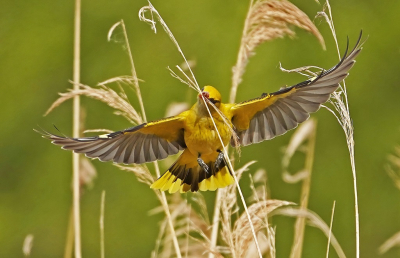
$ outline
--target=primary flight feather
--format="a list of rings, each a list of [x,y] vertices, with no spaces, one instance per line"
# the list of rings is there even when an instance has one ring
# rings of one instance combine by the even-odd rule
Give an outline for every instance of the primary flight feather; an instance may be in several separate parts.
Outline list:
[[[225,160],[222,150],[230,141],[233,146],[239,145],[244,146],[270,139],[283,134],[309,118],[309,114],[317,111],[320,107],[338,87],[340,82],[347,77],[348,72],[355,63],[355,59],[361,50],[360,36],[356,45],[350,53],[346,53],[342,59],[337,65],[315,77],[295,85],[270,94],[264,93],[260,97],[236,104],[222,103],[221,95],[213,86],[205,86],[199,95],[196,103],[188,110],[176,116],[146,123],[124,130],[92,137],[76,138],[71,138],[45,133],[45,137],[51,139],[53,144],[61,145],[63,149],[71,150],[77,153],[82,153],[91,158],[97,158],[103,161],[128,164],[134,163],[138,164],[163,159],[184,150],[179,157],[165,173],[153,183],[150,187],[173,193],[179,190],[181,192],[214,190],[232,184],[234,180]],[[212,118],[208,112],[207,107],[211,114]],[[233,138],[236,133],[237,139]]]

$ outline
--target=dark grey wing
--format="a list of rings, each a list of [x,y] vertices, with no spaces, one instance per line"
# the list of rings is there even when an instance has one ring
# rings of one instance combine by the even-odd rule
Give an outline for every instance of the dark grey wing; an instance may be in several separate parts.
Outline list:
[[[112,161],[116,163],[120,163],[129,164],[134,163],[138,164],[163,159],[170,155],[176,154],[186,147],[184,140],[183,131],[180,121],[173,117],[144,124],[124,130],[102,135],[92,137],[72,138],[55,135],[47,132],[43,132],[43,136],[51,140],[54,144],[62,146],[62,149],[71,150],[77,153],[83,153],[88,157],[93,158],[97,158],[102,161]]]
[[[352,51],[347,55],[348,51],[348,43],[344,56],[338,64],[330,69],[322,72],[319,76],[270,94],[263,94],[262,97],[240,103],[233,107],[234,113],[238,117],[233,116],[232,122],[238,129],[236,130],[239,140],[240,145],[244,146],[270,139],[283,134],[296,127],[300,123],[309,118],[310,114],[317,111],[323,103],[327,101],[332,93],[339,87],[339,83],[348,76],[348,71],[354,66],[355,59],[362,49],[360,42],[362,34],[361,33],[356,45]],[[250,122],[243,119],[250,114]],[[230,144],[235,145],[233,139]]]

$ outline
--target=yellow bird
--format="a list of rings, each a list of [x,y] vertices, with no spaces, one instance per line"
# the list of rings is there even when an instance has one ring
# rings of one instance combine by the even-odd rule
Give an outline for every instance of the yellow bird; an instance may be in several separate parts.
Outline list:
[[[155,189],[167,190],[171,193],[178,192],[215,190],[234,183],[231,172],[228,168],[223,152],[223,147],[227,146],[230,141],[232,145],[240,144],[244,146],[270,139],[283,134],[309,118],[309,114],[317,111],[322,103],[326,102],[342,80],[347,77],[348,72],[355,63],[355,59],[361,50],[360,37],[356,45],[349,54],[345,53],[341,61],[331,69],[321,72],[318,76],[270,94],[264,93],[259,97],[236,104],[228,104],[222,103],[222,98],[218,90],[211,86],[205,86],[199,95],[196,103],[188,110],[176,116],[146,123],[124,130],[92,137],[76,138],[70,138],[46,133],[45,137],[50,139],[54,144],[61,145],[63,149],[72,150],[77,153],[84,153],[91,158],[97,158],[102,161],[110,161],[127,164],[135,163],[139,164],[163,159],[170,155],[183,151],[179,157],[166,172],[150,186]],[[232,130],[237,134],[237,141],[233,137]]]

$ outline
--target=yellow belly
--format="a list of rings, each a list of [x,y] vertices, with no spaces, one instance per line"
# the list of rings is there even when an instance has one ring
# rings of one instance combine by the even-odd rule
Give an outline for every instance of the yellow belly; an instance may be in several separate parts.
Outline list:
[[[221,142],[221,139],[224,147],[229,143],[231,136],[231,132],[228,125],[227,126],[224,122],[217,118],[214,118],[215,124],[218,130],[220,137],[219,137],[215,127],[210,117],[202,117],[196,121],[192,124],[190,130],[186,130],[184,136],[187,147],[192,154],[198,156],[199,154],[204,155],[209,155],[216,152],[218,150],[223,150]]]

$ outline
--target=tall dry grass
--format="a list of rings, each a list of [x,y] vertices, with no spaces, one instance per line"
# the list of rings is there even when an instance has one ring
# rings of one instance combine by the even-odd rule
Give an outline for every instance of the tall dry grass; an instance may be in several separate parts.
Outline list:
[[[389,163],[385,166],[386,171],[389,176],[393,181],[396,188],[400,189],[400,146],[396,146],[394,149],[394,153],[388,155],[388,159]],[[399,231],[385,241],[379,248],[378,252],[382,255],[389,251],[390,250],[396,247],[400,247],[400,231]]]
[[[270,199],[266,172],[261,170],[250,177],[252,193],[250,200],[246,202],[239,185],[241,179],[255,161],[249,162],[236,170],[229,159],[229,165],[234,173],[236,184],[218,190],[214,206],[213,218],[209,219],[206,203],[201,193],[183,195],[177,194],[166,196],[164,192],[154,190],[154,194],[160,202],[160,206],[154,209],[151,213],[164,213],[165,217],[161,224],[152,257],[198,257],[208,255],[208,257],[276,257],[275,242],[275,227],[268,221],[272,216],[296,217],[295,231],[291,254],[291,257],[301,257],[304,240],[304,232],[306,224],[319,228],[328,238],[327,258],[329,254],[329,246],[332,245],[339,257],[346,257],[332,231],[333,215],[329,226],[316,214],[308,209],[308,200],[310,195],[311,175],[314,156],[316,123],[313,119],[303,124],[295,131],[282,160],[284,171],[282,175],[286,181],[291,183],[302,181],[302,188],[298,205],[287,201]],[[292,25],[311,32],[325,48],[323,37],[307,15],[287,0],[252,0],[246,17],[236,64],[233,70],[230,101],[234,102],[247,64],[259,45],[284,36],[294,37],[295,33]],[[115,114],[125,117],[128,122],[137,125],[147,120],[138,80],[124,22],[120,21],[111,27],[108,37],[111,41],[114,30],[122,30],[124,37],[123,43],[128,50],[128,56],[131,67],[131,75],[112,78],[93,87],[79,83],[79,77],[74,78],[74,88],[65,93],[60,94],[60,98],[54,102],[46,113],[50,112],[56,107],[67,100],[84,96],[101,101],[115,110]],[[330,103],[339,110],[335,114],[345,131],[350,154],[354,178],[357,234],[356,238],[357,257],[359,257],[359,243],[358,208],[355,171],[353,130],[348,109],[348,103],[345,85],[334,95]],[[187,75],[179,65],[175,67],[181,75],[170,68],[171,75],[199,92],[200,88],[184,54],[169,28],[156,9],[150,3],[139,11],[139,18],[149,24],[156,33],[156,23],[159,22],[177,48],[189,70]],[[155,174],[145,165],[115,165],[121,169],[134,173],[140,182],[151,185],[160,174],[157,162],[154,162]],[[79,222],[79,198],[74,199],[73,213],[74,223],[75,257],[80,257]],[[297,152],[306,152],[304,166],[297,174],[290,173],[287,169],[292,156]],[[101,257],[104,257],[104,212],[105,198],[103,192],[100,220],[101,248]],[[141,110],[137,111],[131,105],[123,87],[130,87],[135,91]],[[336,40],[329,4],[329,15],[321,11],[320,16],[328,17],[327,21]],[[285,71],[302,73],[313,67],[309,66],[302,69],[286,70]],[[237,203],[241,200],[245,210],[241,211]],[[74,196],[79,190],[75,185],[76,181],[74,176]],[[72,257],[72,252],[66,252],[65,257]],[[91,131],[110,131],[105,128]],[[114,90],[110,85],[116,85],[119,90]],[[71,249],[69,241],[65,250]],[[223,150],[228,157],[228,149]]]

